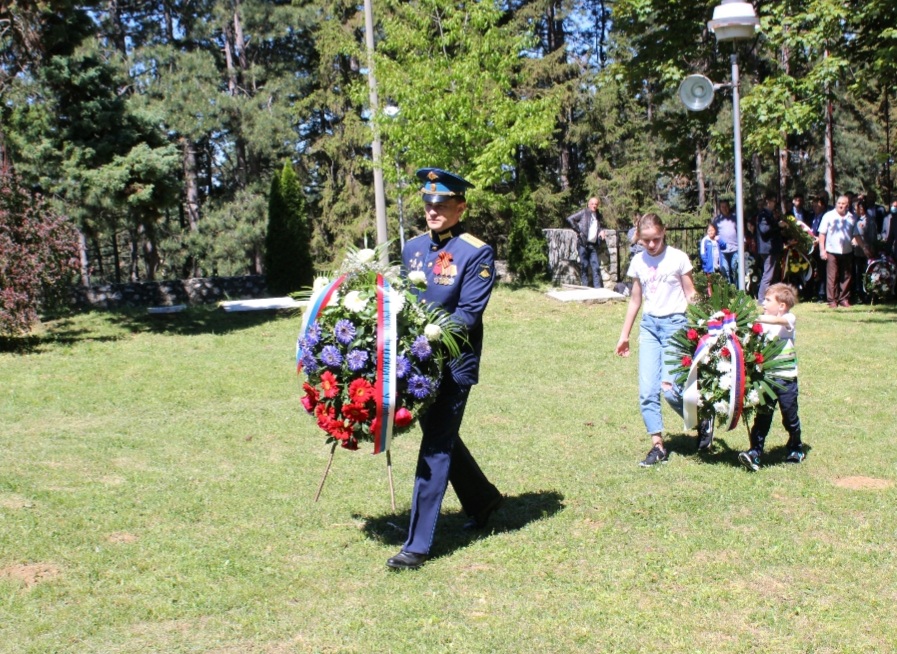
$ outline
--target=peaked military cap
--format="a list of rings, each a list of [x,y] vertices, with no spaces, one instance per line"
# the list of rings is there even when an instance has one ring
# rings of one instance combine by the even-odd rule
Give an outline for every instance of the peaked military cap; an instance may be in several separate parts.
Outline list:
[[[422,168],[417,171],[416,175],[423,185],[420,192],[425,203],[439,203],[451,198],[464,199],[466,189],[475,188],[472,184],[455,174],[436,168]]]

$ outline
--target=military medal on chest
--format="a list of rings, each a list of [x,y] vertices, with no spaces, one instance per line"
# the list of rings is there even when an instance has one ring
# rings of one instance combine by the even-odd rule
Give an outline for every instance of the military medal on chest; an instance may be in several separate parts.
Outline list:
[[[457,267],[453,262],[452,254],[446,251],[443,251],[438,254],[432,270],[434,275],[433,280],[435,284],[446,286],[450,286],[454,284],[455,279],[457,275]]]

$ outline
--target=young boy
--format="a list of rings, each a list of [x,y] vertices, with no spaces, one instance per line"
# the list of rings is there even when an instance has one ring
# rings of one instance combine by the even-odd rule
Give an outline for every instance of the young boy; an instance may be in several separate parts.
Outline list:
[[[766,437],[770,429],[776,402],[781,405],[782,423],[789,435],[786,463],[801,463],[805,457],[801,437],[801,427],[798,411],[798,394],[797,365],[794,344],[796,318],[791,311],[796,302],[796,291],[791,285],[779,283],[771,285],[767,290],[763,302],[764,314],[758,317],[758,322],[762,324],[764,331],[786,341],[785,347],[780,357],[794,357],[794,367],[781,372],[780,384],[782,388],[776,390],[777,399],[766,410],[757,413],[750,435],[750,450],[738,454],[739,461],[747,468],[754,471],[759,469]]]

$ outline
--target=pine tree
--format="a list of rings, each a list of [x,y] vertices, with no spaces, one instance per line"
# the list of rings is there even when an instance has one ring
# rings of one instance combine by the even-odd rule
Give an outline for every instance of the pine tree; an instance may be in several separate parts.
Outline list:
[[[313,277],[313,269],[310,256],[308,223],[305,203],[301,187],[292,165],[288,161],[280,173],[272,179],[268,210],[268,223],[265,244],[265,270],[269,291],[274,294],[284,295],[311,285]]]

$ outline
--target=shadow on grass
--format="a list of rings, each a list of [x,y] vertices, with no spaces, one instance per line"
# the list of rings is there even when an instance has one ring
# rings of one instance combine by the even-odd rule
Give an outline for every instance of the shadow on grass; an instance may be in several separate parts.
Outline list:
[[[732,447],[726,438],[717,431],[712,446],[709,451],[697,451],[697,437],[687,434],[680,434],[670,435],[666,440],[666,444],[669,450],[683,456],[697,456],[703,463],[729,465],[736,468],[742,467],[738,459],[738,453],[749,449],[748,437],[741,426],[733,432],[725,434],[736,444]],[[767,447],[762,457],[762,466],[785,464],[788,451],[784,444],[769,446],[767,440]],[[803,447],[807,456],[812,450],[812,446],[804,442]]]
[[[258,326],[282,317],[293,315],[294,310],[269,310],[245,312],[226,312],[214,306],[196,306],[175,314],[150,314],[144,309],[130,309],[86,312],[53,319],[47,323],[46,333],[30,334],[18,337],[0,337],[0,353],[29,354],[40,353],[50,347],[71,345],[83,342],[109,342],[124,339],[127,334],[148,333],[180,335],[225,334]]]
[[[76,326],[71,319],[63,319],[55,322],[52,327],[46,333],[39,335],[32,334],[16,337],[0,337],[0,353],[9,353],[22,355],[39,353],[55,345],[60,345],[64,346],[86,341],[101,342],[110,342],[123,339],[123,335],[99,335],[92,330]]]
[[[110,321],[132,333],[148,332],[180,335],[223,334],[257,326],[276,319],[281,316],[290,315],[294,311],[270,310],[243,312],[228,312],[212,306],[196,306],[179,313],[167,314],[150,314],[145,310],[121,311],[111,314]]]
[[[562,494],[556,491],[539,491],[506,496],[504,503],[490,518],[488,526],[483,530],[465,531],[461,528],[468,518],[462,511],[441,515],[437,527],[431,559],[446,556],[472,542],[497,533],[516,531],[531,523],[551,516],[561,511],[564,507]],[[363,522],[363,530],[368,537],[382,543],[399,547],[405,542],[410,516],[410,509],[396,515],[368,516],[356,514],[353,518]]]

